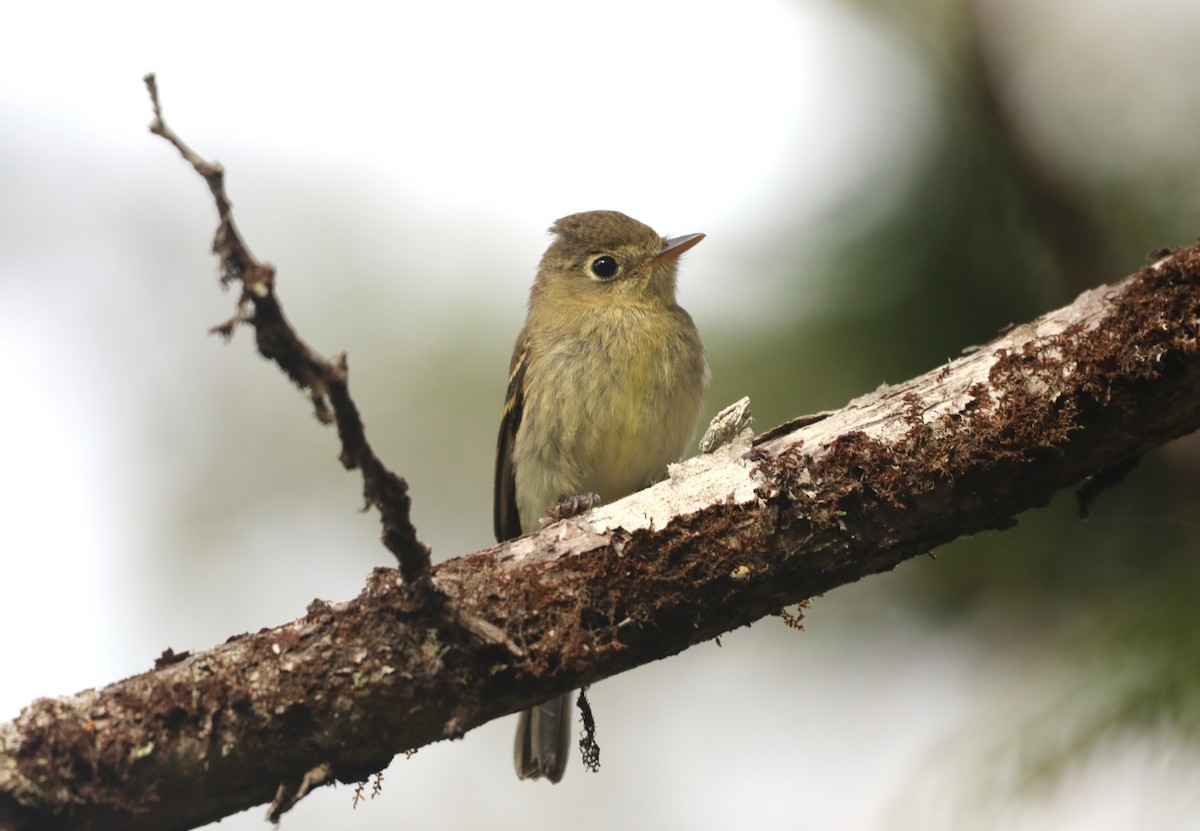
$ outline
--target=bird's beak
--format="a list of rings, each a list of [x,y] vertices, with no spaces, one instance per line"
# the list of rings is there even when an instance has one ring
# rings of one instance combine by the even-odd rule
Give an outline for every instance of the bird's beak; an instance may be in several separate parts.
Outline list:
[[[706,236],[702,232],[664,239],[663,249],[653,258],[652,262],[667,262],[677,259],[680,255],[700,242]]]

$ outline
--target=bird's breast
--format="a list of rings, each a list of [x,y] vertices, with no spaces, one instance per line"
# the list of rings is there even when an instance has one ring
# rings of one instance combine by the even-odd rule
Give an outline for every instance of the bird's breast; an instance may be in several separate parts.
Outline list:
[[[530,530],[550,506],[573,495],[594,492],[610,503],[663,477],[667,464],[680,458],[692,438],[699,413],[706,374],[703,350],[690,317],[678,308],[654,314],[591,315],[570,330],[531,343],[522,421],[513,452],[517,499],[524,529]]]

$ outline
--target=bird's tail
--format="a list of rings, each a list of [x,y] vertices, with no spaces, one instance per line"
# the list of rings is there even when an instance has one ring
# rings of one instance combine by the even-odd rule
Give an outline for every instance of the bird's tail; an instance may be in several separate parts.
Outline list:
[[[517,774],[520,779],[544,777],[554,784],[560,781],[563,775],[568,757],[571,737],[571,692],[525,711],[520,714],[514,745],[514,762]]]

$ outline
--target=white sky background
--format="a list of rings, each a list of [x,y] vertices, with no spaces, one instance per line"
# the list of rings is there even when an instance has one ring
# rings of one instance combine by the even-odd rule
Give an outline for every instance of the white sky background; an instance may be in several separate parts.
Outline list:
[[[298,617],[310,598],[348,599],[381,557],[370,517],[337,519],[291,506],[276,480],[322,464],[337,478],[328,437],[311,424],[296,393],[254,365],[245,333],[228,349],[204,337],[204,328],[230,314],[232,298],[215,290],[208,246],[216,219],[204,185],[167,145],[145,131],[151,115],[141,75],[157,72],[168,122],[201,154],[224,162],[239,224],[256,253],[281,267],[281,297],[305,336],[327,351],[349,348],[358,380],[382,372],[355,339],[400,319],[398,347],[447,354],[445,337],[455,319],[487,320],[505,334],[496,359],[503,368],[548,223],[575,210],[616,207],[668,233],[708,232],[681,275],[682,299],[702,325],[749,325],[772,310],[730,299],[770,294],[746,263],[767,239],[865,190],[881,212],[897,197],[936,113],[920,67],[906,48],[846,6],[817,2],[607,2],[596,5],[519,1],[504,3],[341,5],[206,3],[25,4],[6,12],[0,48],[0,341],[6,371],[0,421],[0,719],[40,695],[65,694],[143,670],[163,648],[202,649],[232,634]],[[290,828],[620,827],[885,828],[909,778],[1003,668],[982,663],[955,639],[908,633],[851,643],[825,638],[818,618],[807,633],[765,645],[759,627],[597,687],[606,768],[598,777],[574,767],[558,788],[515,781],[509,762],[510,720],[393,763],[382,799],[350,812],[348,789],[323,789],[284,820]],[[191,458],[256,458],[255,438],[277,412],[296,442],[294,467],[222,483],[233,512],[186,518]],[[486,545],[487,538],[463,539],[451,515],[420,526],[441,557]],[[180,523],[204,529],[203,558],[175,563]],[[402,286],[407,309],[378,308],[379,281]],[[216,398],[203,380],[233,375],[234,394]],[[261,808],[219,827],[262,828]],[[348,515],[354,513],[354,485],[339,480]],[[305,552],[356,551],[340,561]]]

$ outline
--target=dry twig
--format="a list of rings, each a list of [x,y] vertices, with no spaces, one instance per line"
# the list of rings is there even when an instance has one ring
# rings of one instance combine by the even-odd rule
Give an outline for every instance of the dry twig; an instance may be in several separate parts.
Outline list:
[[[336,424],[341,444],[340,461],[347,470],[359,468],[363,477],[363,492],[366,503],[377,508],[382,518],[381,540],[398,561],[406,585],[423,597],[430,589],[430,549],[419,541],[410,517],[411,502],[406,481],[385,466],[368,443],[361,418],[348,390],[348,364],[344,352],[327,360],[301,340],[285,317],[275,291],[275,267],[255,260],[234,224],[231,203],[225,191],[223,166],[205,160],[188,147],[164,120],[154,73],[144,76],[155,116],[149,130],[172,144],[205,180],[217,206],[219,221],[212,248],[219,260],[222,286],[239,282],[241,291],[234,316],[210,330],[229,339],[240,324],[253,326],[258,350],[262,356],[275,362],[293,383],[310,395],[319,422]]]

